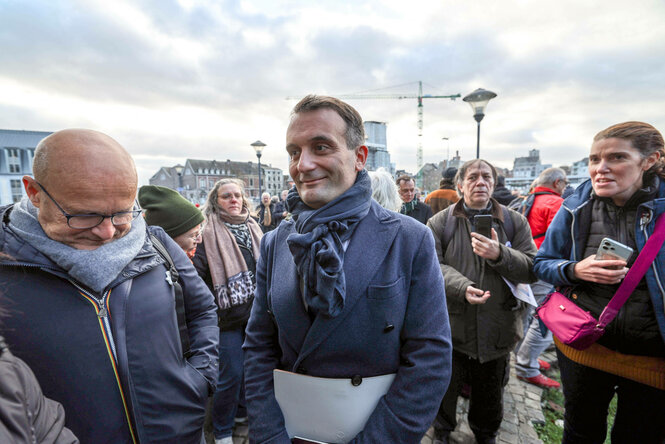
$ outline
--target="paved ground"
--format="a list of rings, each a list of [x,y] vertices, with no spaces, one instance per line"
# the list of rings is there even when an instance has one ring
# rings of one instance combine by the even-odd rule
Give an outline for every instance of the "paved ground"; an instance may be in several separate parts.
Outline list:
[[[498,437],[497,444],[542,444],[533,426],[534,423],[545,423],[540,401],[542,393],[542,389],[517,379],[514,370],[514,355],[511,354],[511,377],[504,393],[504,417]],[[467,421],[466,416],[468,409],[468,400],[460,397],[458,405],[458,428],[451,435],[451,442],[459,444],[471,444],[475,442]],[[238,426],[234,431],[234,444],[248,444],[247,426]],[[431,427],[420,444],[432,444],[433,431]],[[556,354],[550,350],[542,357],[549,362],[556,362]],[[208,444],[215,444],[208,432],[206,437]]]

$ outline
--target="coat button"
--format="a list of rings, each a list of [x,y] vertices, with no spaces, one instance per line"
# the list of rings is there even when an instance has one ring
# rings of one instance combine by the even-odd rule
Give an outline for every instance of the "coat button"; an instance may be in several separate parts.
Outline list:
[[[393,324],[387,323],[386,324],[383,330],[384,333],[388,333],[393,330],[395,328]]]
[[[297,373],[302,374],[307,374],[307,371],[305,367],[303,366],[299,366],[296,371]]]
[[[362,377],[359,375],[355,375],[351,378],[351,382],[353,386],[359,386],[362,382]]]

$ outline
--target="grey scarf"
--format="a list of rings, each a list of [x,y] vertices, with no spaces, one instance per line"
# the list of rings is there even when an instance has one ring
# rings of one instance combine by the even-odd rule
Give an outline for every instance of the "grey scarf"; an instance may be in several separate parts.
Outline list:
[[[136,218],[132,223],[132,229],[123,237],[93,250],[79,250],[54,240],[47,237],[38,220],[38,210],[26,196],[19,203],[15,204],[10,216],[10,228],[22,239],[62,268],[74,279],[100,294],[120,273],[138,253],[144,244],[146,236],[146,227],[143,217]]]

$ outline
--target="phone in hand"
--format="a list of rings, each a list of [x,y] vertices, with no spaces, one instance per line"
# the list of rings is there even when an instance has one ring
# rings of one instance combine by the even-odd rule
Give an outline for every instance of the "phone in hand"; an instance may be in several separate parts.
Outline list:
[[[608,237],[602,239],[595,257],[598,260],[623,260],[627,262],[633,253],[633,248],[627,246]]]
[[[492,215],[475,215],[474,218],[475,232],[484,236],[491,239]]]

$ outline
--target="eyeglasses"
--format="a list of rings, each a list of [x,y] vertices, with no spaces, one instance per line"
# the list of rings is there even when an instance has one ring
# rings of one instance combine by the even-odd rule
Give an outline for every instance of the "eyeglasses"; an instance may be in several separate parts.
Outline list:
[[[77,229],[90,229],[99,225],[107,218],[111,218],[111,223],[115,226],[129,224],[143,212],[142,208],[129,211],[115,213],[110,215],[105,215],[93,213],[87,214],[67,214],[57,202],[40,183],[36,182],[37,184],[53,202],[60,211],[67,219],[67,224],[70,228]]]
[[[198,232],[190,236],[189,236],[191,240],[198,241],[202,239],[202,237],[203,229],[200,229]]]

